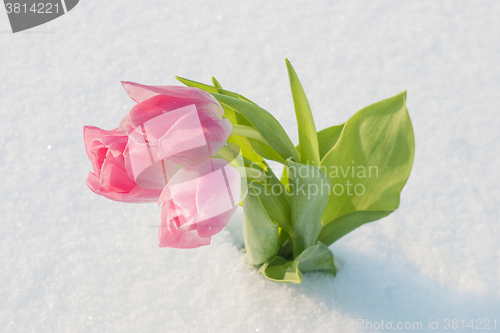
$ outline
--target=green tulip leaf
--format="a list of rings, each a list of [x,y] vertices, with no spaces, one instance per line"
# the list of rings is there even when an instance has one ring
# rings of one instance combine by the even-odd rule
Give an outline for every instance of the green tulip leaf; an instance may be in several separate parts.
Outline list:
[[[247,195],[243,202],[243,225],[245,249],[248,263],[254,265],[258,265],[263,263],[274,257],[278,253],[279,247],[279,229],[278,224],[271,219],[263,205],[254,186],[249,186]]]
[[[318,142],[319,147],[320,159],[322,159],[335,145],[337,143],[344,126],[344,124],[332,126],[317,132]],[[285,166],[282,176],[281,180],[284,185],[288,185],[288,181],[286,173],[286,168]],[[301,152],[300,151],[300,144],[296,146],[297,151]]]
[[[303,273],[313,271],[325,271],[336,275],[337,271],[334,262],[334,256],[330,249],[321,242],[318,242],[317,244],[308,248],[301,253],[295,260],[299,259],[299,264],[298,269]]]
[[[280,256],[276,256],[268,262],[262,265],[259,269],[259,273],[263,274],[266,278],[274,282],[287,283],[300,284],[302,281],[302,275],[298,267],[298,261],[288,261]]]
[[[293,240],[290,234],[286,232],[282,229],[280,229],[280,249],[278,253],[278,256],[280,256],[284,258],[291,259],[293,254]]]
[[[298,77],[294,69],[288,59],[285,59],[287,67],[290,84],[295,110],[297,120],[300,148],[300,162],[303,164],[309,164],[317,166],[319,165],[319,155],[318,139],[311,109],[308,100]]]
[[[283,196],[288,200],[286,201],[290,202],[290,195],[287,189],[283,183],[277,177],[272,170],[272,169],[264,160],[263,162],[266,166],[266,186],[271,187],[271,190],[277,192],[287,194]]]
[[[280,179],[280,182],[288,189],[289,185],[288,187],[289,181],[287,171],[287,167],[286,164],[283,168],[282,175]]]
[[[248,140],[255,152],[262,156],[262,157],[280,162],[284,164],[283,158],[279,155],[271,148],[266,140],[259,131],[258,131],[251,125],[245,125],[237,124],[233,122],[233,128],[232,135],[238,135],[244,137]]]
[[[233,92],[222,89],[222,88],[218,81],[213,76],[212,79],[214,86],[207,85],[196,81],[176,76],[176,79],[183,83],[187,86],[197,88],[209,93],[218,93],[223,94],[244,100],[253,103],[249,100],[243,96]],[[244,125],[248,126],[252,126],[250,122],[241,114],[236,112],[232,109],[223,105],[224,113],[224,117],[231,121],[232,124]]]
[[[212,94],[219,94],[224,95],[247,102],[256,107],[255,103],[254,103],[245,97],[239,94],[223,89],[218,81],[213,76],[212,79],[214,86],[212,86],[195,81],[179,77],[175,77],[181,82],[190,87],[194,87],[205,91]],[[258,154],[264,158],[276,161],[284,164],[285,160],[288,156],[283,157],[270,146],[257,140],[249,139],[247,142],[251,145],[252,149]],[[232,125],[242,125],[254,127],[251,121],[248,120],[244,113],[231,107],[230,105],[226,105],[221,103],[224,110],[224,117],[231,121]],[[281,129],[281,136],[286,135],[286,134],[274,117],[268,113],[267,118],[271,117],[274,121],[274,124],[278,124]],[[298,153],[291,151],[292,155],[298,160]],[[287,141],[287,136],[283,141]],[[262,109],[264,113],[268,112]]]
[[[265,168],[262,157],[255,152],[250,144],[242,137],[234,135],[230,135],[227,141],[228,142],[233,143],[239,146],[240,147],[242,156],[247,159],[257,164],[260,168]]]
[[[270,188],[252,180],[251,185],[254,192],[258,197],[263,208],[271,220],[279,225],[283,229],[290,234],[292,233],[291,224],[291,213],[290,204],[285,193],[283,193],[283,188],[276,189],[276,186]]]
[[[249,102],[253,104],[253,102],[241,95],[221,88],[217,81],[213,77],[214,86],[212,86],[177,76],[175,78],[187,86],[197,88],[212,94],[215,93],[221,94],[229,96]]]
[[[262,157],[266,159],[275,161],[284,164],[285,160],[273,149],[269,146],[269,145],[257,140],[251,138],[247,138],[250,144],[254,151]]]
[[[244,115],[250,122],[256,130],[260,132],[267,141],[270,147],[285,160],[291,158],[299,160],[298,154],[292,142],[281,125],[269,112],[258,106],[250,102],[225,95],[215,93],[211,94],[224,106],[228,107],[233,110]]]
[[[322,221],[325,227],[319,238],[325,245],[329,245],[346,234],[363,224],[376,220],[388,215],[399,206],[401,192],[410,174],[414,158],[415,141],[411,121],[406,106],[406,91],[393,97],[371,105],[359,111],[346,122],[337,142],[324,156],[321,162],[321,169],[326,172],[331,182],[331,194],[323,214]]]
[[[320,234],[318,238],[319,241],[325,244],[332,244],[339,239],[348,233],[364,224],[378,220],[387,216],[392,213],[392,209],[387,211],[360,211],[351,213],[343,216],[339,218],[332,223],[329,223],[323,227]]]
[[[212,76],[212,79],[213,85],[215,88],[219,88],[222,89],[222,87],[215,77]]]
[[[259,269],[259,273],[263,274],[268,279],[275,282],[298,284],[302,282],[302,273],[314,271],[324,271],[336,275],[337,270],[335,266],[333,254],[323,243],[319,242],[317,244],[308,248],[301,253],[293,260],[288,261],[281,256],[277,256],[264,263]]]
[[[330,186],[330,181],[327,176],[316,166],[302,164],[293,162],[289,158],[286,162],[289,185],[288,183],[291,199],[291,214],[293,237],[294,241],[293,248],[293,257],[295,258],[307,248],[316,244],[316,242],[322,228],[321,217],[328,201]]]
[[[323,159],[326,154],[333,148],[338,141],[344,127],[344,123],[340,125],[332,126],[322,130],[317,133],[319,148],[320,159]]]
[[[236,112],[232,109],[226,106],[222,105],[224,112],[223,118],[225,118],[229,120],[234,125],[243,125],[248,126],[253,128],[253,125],[241,114]]]

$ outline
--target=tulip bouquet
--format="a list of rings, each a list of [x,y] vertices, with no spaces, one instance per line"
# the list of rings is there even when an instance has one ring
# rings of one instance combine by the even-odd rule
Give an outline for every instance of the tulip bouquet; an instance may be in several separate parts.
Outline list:
[[[211,238],[225,227],[239,205],[243,207],[243,227],[246,257],[249,264],[256,266],[266,278],[276,282],[301,283],[303,272],[320,271],[336,274],[334,257],[328,246],[363,224],[383,218],[398,208],[401,192],[409,176],[414,158],[414,135],[406,104],[406,92],[371,105],[361,110],[344,123],[317,131],[309,104],[301,84],[290,62],[286,60],[299,134],[299,145],[293,144],[283,127],[270,113],[242,95],[223,89],[216,79],[209,85],[177,77],[185,86],[148,86],[130,82],[122,82],[127,94],[137,103],[112,131],[90,126],[84,126],[85,148],[94,168],[87,177],[87,185],[93,192],[113,200],[132,203],[157,202],[162,206],[159,239],[159,247],[192,248],[210,244]],[[283,167],[281,177],[277,177],[266,160],[280,163]]]

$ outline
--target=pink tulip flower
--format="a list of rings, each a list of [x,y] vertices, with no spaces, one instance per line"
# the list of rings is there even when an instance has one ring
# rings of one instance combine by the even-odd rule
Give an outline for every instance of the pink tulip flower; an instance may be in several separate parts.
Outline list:
[[[122,120],[118,130],[129,136],[126,152],[125,150],[127,171],[133,180],[142,187],[152,189],[162,189],[174,173],[183,166],[202,161],[214,156],[224,145],[232,131],[232,126],[229,120],[222,118],[223,110],[215,98],[208,93],[196,88],[172,86],[147,86],[129,82],[121,82],[131,98],[138,102]]]
[[[159,204],[162,204],[161,225],[159,232],[159,247],[194,248],[210,244],[211,237],[221,231],[227,224],[238,206],[241,189],[241,180],[239,172],[224,160],[214,158],[186,166],[176,173],[163,190],[159,198]]]
[[[161,191],[156,189],[145,189],[140,187],[129,177],[127,172],[123,153],[126,147],[128,140],[128,136],[120,133],[116,129],[109,131],[91,126],[84,126],[84,141],[87,154],[93,165],[93,172],[89,172],[87,180],[88,187],[95,193],[116,201],[133,203],[152,202],[157,201]]]

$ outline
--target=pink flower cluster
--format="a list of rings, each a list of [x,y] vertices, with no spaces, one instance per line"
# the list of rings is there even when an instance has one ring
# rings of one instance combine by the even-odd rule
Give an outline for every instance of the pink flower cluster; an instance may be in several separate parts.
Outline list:
[[[84,126],[84,141],[87,154],[93,165],[93,172],[88,172],[87,185],[95,193],[113,200],[130,203],[157,202],[162,205],[159,245],[163,247],[192,248],[210,244],[211,236],[221,231],[225,226],[236,209],[240,200],[241,182],[239,172],[225,160],[213,158],[225,144],[232,131],[232,125],[227,119],[223,119],[223,109],[214,97],[200,89],[174,86],[147,86],[129,82],[122,82],[127,93],[137,103],[122,120],[118,128],[111,130],[105,130],[91,126]]]

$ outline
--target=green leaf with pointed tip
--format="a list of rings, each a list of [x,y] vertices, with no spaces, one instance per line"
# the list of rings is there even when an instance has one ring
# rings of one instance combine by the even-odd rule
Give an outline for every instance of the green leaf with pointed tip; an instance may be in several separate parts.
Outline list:
[[[302,275],[298,267],[298,261],[288,261],[281,257],[277,256],[276,257],[262,265],[259,269],[259,273],[263,274],[266,278],[274,282],[287,283],[300,284],[302,281]]]
[[[212,76],[213,87],[214,86],[216,88],[221,88],[222,90],[222,87],[215,77]]]
[[[189,87],[192,87],[200,89],[205,91],[209,93],[220,93],[221,89],[216,87],[205,84],[192,80],[191,80],[177,76],[175,78],[182,83]]]
[[[308,248],[301,253],[295,260],[299,261],[298,269],[303,273],[313,271],[325,271],[336,275],[337,271],[334,262],[334,256],[330,249],[321,242],[318,242],[317,244]]]
[[[413,131],[410,118],[406,106],[406,91],[395,96],[369,106],[359,111],[347,121],[338,141],[332,149],[322,159],[321,168],[326,171],[331,181],[332,191],[326,208],[323,214],[322,220],[325,227],[320,239],[327,245],[363,224],[386,216],[399,207],[400,193],[409,177],[413,162],[415,145]]]
[[[313,117],[309,103],[303,88],[296,73],[288,59],[285,59],[287,67],[291,90],[294,104],[298,127],[300,148],[300,162],[304,164],[309,164],[319,166],[320,158],[316,129]]]
[[[260,132],[267,141],[270,147],[285,160],[291,158],[298,160],[299,158],[296,149],[280,123],[267,111],[255,104],[239,99],[225,95],[215,93],[211,94],[224,106],[228,107],[239,113],[243,114],[251,123],[256,130]]]
[[[317,133],[318,139],[320,158],[321,161],[327,153],[334,147],[340,137],[342,131],[344,127],[344,123],[340,125],[332,126],[322,130]]]
[[[221,88],[212,86],[195,81],[184,78],[177,76],[175,78],[184,84],[189,87],[194,87],[205,91],[212,94],[215,93],[221,94],[233,97],[234,98],[240,99],[248,102],[254,104],[254,103],[245,97],[241,95]]]
[[[243,226],[245,249],[248,263],[254,265],[258,265],[263,263],[275,256],[278,252],[279,248],[279,235],[278,224],[272,220],[269,216],[260,199],[256,190],[253,186],[249,186],[248,190],[248,194],[244,200],[243,205]]]
[[[321,217],[328,201],[330,186],[330,181],[327,176],[316,166],[302,164],[293,162],[289,158],[286,162],[289,187],[291,198],[292,226],[294,243],[293,250],[293,257],[295,258],[303,251],[307,248],[316,244],[319,235],[322,228]]]

